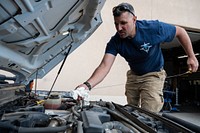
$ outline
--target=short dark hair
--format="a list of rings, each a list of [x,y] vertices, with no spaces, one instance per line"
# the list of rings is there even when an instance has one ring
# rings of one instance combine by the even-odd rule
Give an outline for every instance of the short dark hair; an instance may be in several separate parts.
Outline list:
[[[120,16],[123,12],[127,12],[126,11],[130,13],[134,16],[135,16],[135,12],[133,6],[131,4],[127,3],[122,3],[118,5],[113,8],[112,13],[113,11],[113,16],[115,17]]]

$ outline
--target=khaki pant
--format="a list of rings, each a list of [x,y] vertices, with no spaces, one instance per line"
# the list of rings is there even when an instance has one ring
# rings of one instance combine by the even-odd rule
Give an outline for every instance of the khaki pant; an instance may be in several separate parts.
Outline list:
[[[165,70],[162,70],[158,72],[152,72],[145,74],[141,76],[135,75],[130,69],[127,73],[126,91],[125,94],[127,96],[127,100],[128,104],[131,104],[156,113],[160,111],[162,109],[164,102],[163,94],[163,90],[164,82],[166,77],[166,73]]]

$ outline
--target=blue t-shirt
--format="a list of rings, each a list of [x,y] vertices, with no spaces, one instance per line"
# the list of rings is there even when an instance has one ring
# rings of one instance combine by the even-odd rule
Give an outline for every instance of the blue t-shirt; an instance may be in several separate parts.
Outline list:
[[[168,42],[172,41],[175,36],[176,30],[175,26],[161,22],[157,20],[145,21],[147,20],[137,20],[136,23],[136,34],[134,38],[125,38],[123,39],[119,37],[118,33],[115,34],[110,40],[107,44],[106,48],[105,53],[109,53],[115,55],[115,56],[119,53],[121,56],[125,58],[129,65],[131,70],[135,72],[138,75],[142,75],[151,72],[159,71],[163,66],[164,65],[164,61],[162,53],[160,46],[161,43]]]

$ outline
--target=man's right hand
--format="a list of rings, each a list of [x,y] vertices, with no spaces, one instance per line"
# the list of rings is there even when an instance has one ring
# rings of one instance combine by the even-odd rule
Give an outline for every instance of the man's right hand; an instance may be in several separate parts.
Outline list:
[[[89,86],[85,84],[85,81],[84,83],[79,85],[80,86],[77,86],[75,90],[78,88],[84,87],[86,90],[91,90],[91,85]]]
[[[88,98],[89,94],[89,90],[84,87],[80,87],[76,88],[73,92],[73,98],[76,100],[80,100],[78,99],[82,100],[86,100],[84,99]]]

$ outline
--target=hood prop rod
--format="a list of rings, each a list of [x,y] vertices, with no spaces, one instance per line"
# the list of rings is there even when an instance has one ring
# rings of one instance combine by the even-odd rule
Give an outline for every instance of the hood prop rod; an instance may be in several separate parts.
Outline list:
[[[49,98],[51,92],[55,84],[55,82],[56,82],[59,75],[61,71],[68,56],[72,47],[71,43],[70,46],[68,50],[62,63],[60,67],[56,77],[50,90],[48,94],[47,98]]]

